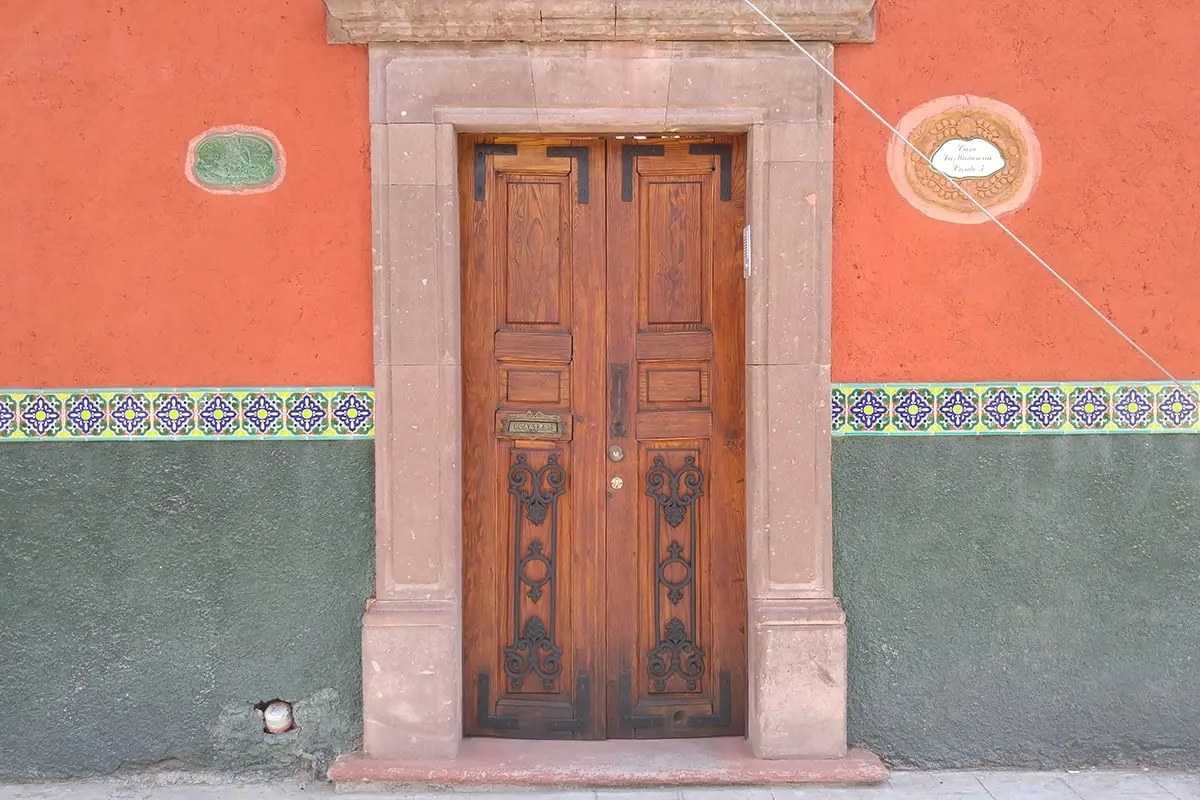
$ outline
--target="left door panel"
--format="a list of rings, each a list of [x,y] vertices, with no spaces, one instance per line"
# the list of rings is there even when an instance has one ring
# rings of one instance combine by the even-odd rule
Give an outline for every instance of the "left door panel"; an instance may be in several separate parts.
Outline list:
[[[525,738],[604,738],[603,701],[605,509],[603,364],[605,327],[605,256],[604,151],[601,141],[466,135],[459,140],[462,277],[464,657],[465,734]]]

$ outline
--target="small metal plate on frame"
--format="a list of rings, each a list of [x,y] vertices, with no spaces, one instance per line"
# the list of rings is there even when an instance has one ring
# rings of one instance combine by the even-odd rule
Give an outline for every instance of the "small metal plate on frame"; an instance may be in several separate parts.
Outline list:
[[[530,440],[542,439],[561,440],[570,438],[570,427],[567,420],[562,415],[550,414],[539,411],[501,414],[501,437]]]

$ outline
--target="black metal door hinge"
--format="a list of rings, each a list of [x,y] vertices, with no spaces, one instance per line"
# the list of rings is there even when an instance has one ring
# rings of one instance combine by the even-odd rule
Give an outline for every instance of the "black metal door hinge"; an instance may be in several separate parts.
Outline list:
[[[477,677],[477,722],[480,728],[490,728],[500,730],[514,730],[519,728],[519,718],[510,716],[493,716],[490,712],[490,676],[488,672],[480,672]]]
[[[619,677],[619,706],[620,724],[623,729],[652,728],[662,727],[664,723],[662,716],[650,715],[633,715],[633,708],[631,678],[630,673],[626,672]]]
[[[687,722],[688,726],[699,727],[728,727],[732,722],[732,716],[731,701],[732,697],[731,684],[731,677],[729,671],[724,670],[719,673],[719,681],[718,714],[690,717]]]
[[[623,145],[622,150],[622,201],[629,202],[633,200],[633,181],[634,159],[638,157],[661,157],[665,155],[665,147],[661,145]]]
[[[720,201],[730,201],[732,197],[732,146],[728,144],[694,144],[689,146],[689,153],[693,155],[703,155],[718,156],[720,173]]]
[[[574,159],[577,164],[577,196],[579,204],[589,204],[589,149],[585,147],[548,147],[546,151],[547,158],[565,158]]]
[[[575,691],[574,717],[570,719],[564,719],[550,720],[547,724],[547,730],[553,732],[576,732],[586,730],[589,721],[590,709],[590,680],[588,674],[581,674],[577,676]]]
[[[481,143],[475,145],[474,162],[474,197],[477,202],[485,199],[488,155],[515,155],[519,152],[516,144],[485,144]]]

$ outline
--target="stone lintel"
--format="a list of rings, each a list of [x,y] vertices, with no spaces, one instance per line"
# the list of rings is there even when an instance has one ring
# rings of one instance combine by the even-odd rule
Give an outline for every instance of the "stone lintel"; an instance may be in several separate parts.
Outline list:
[[[527,41],[735,41],[774,40],[783,38],[748,6],[736,0],[480,0],[469,3],[454,0],[327,0],[327,34],[332,43]],[[833,43],[873,42],[875,38],[875,0],[759,0],[759,6],[797,41],[821,41]]]

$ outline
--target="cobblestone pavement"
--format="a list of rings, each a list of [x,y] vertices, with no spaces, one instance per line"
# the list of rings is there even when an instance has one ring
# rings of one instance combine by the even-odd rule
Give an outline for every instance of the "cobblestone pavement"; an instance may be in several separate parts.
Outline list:
[[[1200,773],[1083,771],[1079,772],[895,772],[886,784],[865,788],[692,788],[627,791],[609,790],[499,790],[487,792],[414,792],[334,793],[329,785],[286,783],[266,784],[218,782],[200,783],[170,783],[162,778],[79,782],[0,785],[0,800],[298,800],[305,798],[356,800],[603,800],[916,800],[950,798],[969,800],[1200,800]]]

